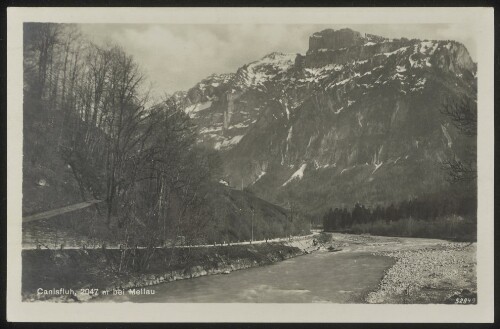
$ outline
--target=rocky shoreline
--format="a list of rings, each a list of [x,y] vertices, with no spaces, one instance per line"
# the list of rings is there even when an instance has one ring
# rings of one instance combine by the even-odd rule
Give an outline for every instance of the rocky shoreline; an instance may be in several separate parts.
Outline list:
[[[344,252],[369,252],[375,255],[387,256],[396,259],[395,264],[387,270],[379,285],[378,289],[367,294],[365,298],[365,303],[377,304],[477,304],[476,248],[476,243],[460,243],[437,239],[394,237],[332,233],[332,244],[338,248],[342,248]]]
[[[429,304],[438,303],[461,304],[476,304],[477,300],[475,244],[465,243],[443,243],[433,247],[420,249],[378,252],[373,254],[392,257],[396,259],[395,265],[388,270],[380,283],[379,289],[368,294],[366,298],[366,303],[409,304]]]

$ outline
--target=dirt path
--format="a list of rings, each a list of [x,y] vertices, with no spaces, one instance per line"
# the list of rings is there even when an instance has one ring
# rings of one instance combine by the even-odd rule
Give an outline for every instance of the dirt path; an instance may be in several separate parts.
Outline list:
[[[89,249],[97,249],[102,248],[102,241],[94,243],[86,237],[69,234],[65,234],[59,231],[57,236],[52,232],[47,232],[41,233],[39,229],[35,231],[31,230],[30,232],[24,232],[22,250],[38,249],[41,247],[58,249],[63,245],[65,249],[82,249],[84,245]],[[294,246],[309,252],[317,248],[313,246],[312,240],[319,232],[314,232],[310,234],[302,236],[294,236],[290,238],[277,238],[265,240],[245,241],[220,244],[188,245],[172,245],[167,247],[180,248],[195,248],[218,247],[224,247],[238,245],[257,245],[267,243],[281,243],[290,246]],[[143,246],[132,247],[122,246],[117,243],[106,242],[106,249],[147,249]],[[158,246],[157,249],[161,249],[165,246]]]
[[[22,220],[24,222],[29,222],[43,219],[47,219],[58,215],[73,211],[82,209],[90,206],[94,204],[102,202],[102,200],[92,200],[83,202],[74,204],[60,208],[47,211],[27,216],[23,217]]]

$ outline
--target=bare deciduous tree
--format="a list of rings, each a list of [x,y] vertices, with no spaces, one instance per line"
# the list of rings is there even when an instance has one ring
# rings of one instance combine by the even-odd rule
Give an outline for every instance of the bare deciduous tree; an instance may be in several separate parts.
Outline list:
[[[163,244],[176,244],[178,236],[183,236],[186,242],[193,243],[206,239],[208,225],[214,217],[208,198],[215,176],[220,175],[220,160],[215,152],[196,147],[196,129],[189,117],[180,107],[172,96],[155,104],[151,101],[145,84],[146,80],[137,63],[119,47],[97,45],[84,39],[75,25],[36,24],[25,27],[25,89],[27,93],[28,110],[35,112],[37,102],[43,105],[44,110],[54,119],[51,125],[28,116],[36,127],[42,127],[43,135],[54,137],[58,141],[57,150],[71,170],[79,188],[82,199],[102,199],[99,217],[109,238],[116,239],[129,246],[139,245],[148,247],[140,266],[146,266],[154,253],[154,247]],[[118,270],[127,266],[127,257],[123,258]],[[50,131],[50,125],[57,127],[55,134]]]
[[[36,77],[32,84],[32,90],[39,107],[40,111],[47,110],[42,106],[42,102],[46,89],[46,85],[48,73],[52,73],[50,70],[52,66],[54,51],[55,47],[60,43],[61,29],[61,25],[52,23],[34,23],[24,25],[24,38],[25,52],[30,51],[34,53],[36,72]]]

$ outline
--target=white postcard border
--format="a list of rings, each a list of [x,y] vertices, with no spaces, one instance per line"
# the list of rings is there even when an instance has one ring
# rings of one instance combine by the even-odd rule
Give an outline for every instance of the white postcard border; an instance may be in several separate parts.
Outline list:
[[[494,318],[493,301],[494,238],[493,234],[494,184],[494,81],[493,77],[494,59],[493,8],[218,8],[33,8],[8,8],[7,37],[8,68],[7,73],[7,193],[8,197],[7,214],[8,237],[7,242],[7,321],[66,322],[492,322]],[[21,229],[22,187],[22,105],[23,75],[22,22],[103,23],[219,24],[344,24],[421,24],[440,23],[463,24],[464,28],[473,29],[477,37],[478,87],[478,139],[478,230],[477,257],[478,305],[387,305],[343,304],[184,304],[176,303],[154,304],[110,303],[66,304],[32,302],[21,302]]]

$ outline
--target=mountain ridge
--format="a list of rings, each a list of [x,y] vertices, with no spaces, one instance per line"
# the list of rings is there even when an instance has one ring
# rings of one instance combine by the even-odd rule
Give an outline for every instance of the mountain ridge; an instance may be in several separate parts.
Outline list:
[[[232,185],[248,187],[267,200],[280,204],[286,203],[288,199],[303,199],[304,194],[315,194],[324,189],[314,207],[330,202],[352,203],[366,192],[366,202],[377,202],[396,197],[390,190],[390,180],[398,192],[401,183],[389,177],[384,184],[380,181],[384,175],[392,176],[417,186],[401,189],[400,199],[447,187],[445,174],[439,164],[449,157],[465,157],[468,149],[475,147],[475,141],[466,139],[458,133],[448,118],[441,114],[440,109],[446,100],[467,97],[475,98],[477,65],[473,62],[464,45],[455,41],[393,39],[342,29],[316,32],[310,38],[310,46],[305,55],[273,52],[238,69],[234,74],[209,77],[189,90],[181,103],[199,128],[199,143],[221,151],[224,161],[224,179]],[[321,178],[326,174],[332,177],[327,179]]]

